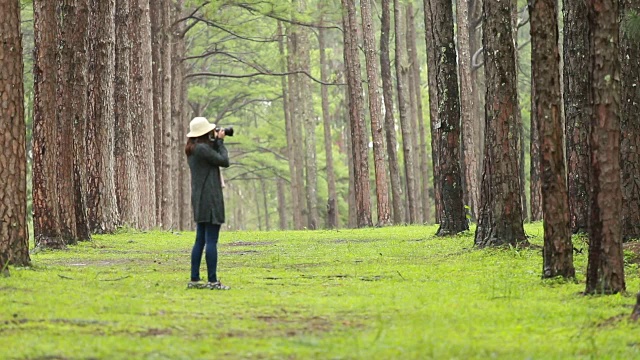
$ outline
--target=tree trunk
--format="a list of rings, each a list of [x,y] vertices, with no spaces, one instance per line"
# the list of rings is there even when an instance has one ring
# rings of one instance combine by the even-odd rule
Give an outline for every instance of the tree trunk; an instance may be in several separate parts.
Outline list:
[[[137,210],[138,219],[137,223],[140,228],[144,230],[152,228],[156,224],[155,181],[154,152],[153,110],[151,30],[150,25],[149,0],[132,0],[131,11],[130,37],[132,41],[131,64],[131,88],[130,92],[131,106],[132,132],[137,135],[133,143],[137,172],[138,189],[140,198]]]
[[[293,136],[291,118],[291,105],[290,103],[292,94],[288,91],[291,87],[287,86],[293,82],[293,76],[290,75],[286,77],[281,77],[281,82],[283,101],[283,112],[285,123],[285,130],[287,142],[287,146],[283,150],[288,160],[291,190],[291,207],[296,210],[292,211],[292,227],[297,229],[296,224],[301,223],[301,214],[297,210],[296,206],[299,202],[298,193],[295,188],[295,166],[293,150]],[[289,58],[285,52],[285,47],[283,37],[282,22],[278,20],[277,27],[277,32],[281,65],[282,71],[285,72],[289,69]],[[287,48],[290,52],[289,44],[291,32],[287,28]],[[289,227],[285,227],[280,230],[286,230]],[[281,210],[286,212],[286,207]],[[284,223],[287,223],[285,218]]]
[[[56,4],[52,1],[43,1],[35,0],[34,5],[34,98],[33,140],[33,214],[34,234],[36,246],[47,248],[63,248],[65,244],[60,234],[60,225],[59,210],[57,204],[57,149],[56,145],[57,137],[56,108],[56,52],[58,48],[56,41],[57,30],[56,21]]]
[[[484,66],[486,83],[484,168],[481,191],[481,210],[475,237],[475,245],[479,247],[494,246],[506,244],[515,245],[526,242],[523,226],[518,160],[518,140],[519,132],[516,81],[515,51],[512,36],[485,36],[483,40],[485,61]],[[483,34],[512,34],[511,17],[511,7],[509,2],[501,2],[485,1],[483,7]]]
[[[531,97],[530,130],[530,189],[531,221],[540,221],[543,217],[543,201],[541,171],[541,139],[539,134],[543,134],[539,130],[540,122],[546,120],[538,118],[538,111],[536,101],[532,101],[538,96],[536,91],[538,79],[532,75],[531,80]],[[548,109],[541,109],[542,112]],[[545,99],[545,104],[548,99]]]
[[[287,135],[292,186],[292,197],[294,229],[299,230],[304,228],[303,220],[303,216],[306,212],[303,191],[304,184],[303,175],[303,156],[300,143],[302,133],[300,124],[296,121],[303,118],[299,116],[300,108],[300,86],[298,81],[299,77],[295,75],[288,75],[288,85],[289,95],[288,102],[289,122],[287,127],[288,131]],[[287,66],[289,71],[294,71],[298,68],[296,58],[298,42],[298,35],[292,24],[287,30]]]
[[[421,69],[418,57],[417,44],[417,34],[416,30],[414,10],[412,5],[408,3],[407,8],[407,35],[408,55],[411,66],[410,71],[412,80],[408,83],[412,93],[415,98],[413,100],[415,112],[413,128],[417,130],[412,132],[413,136],[414,152],[416,164],[416,172],[421,176],[416,176],[416,187],[420,192],[420,222],[425,224],[431,222],[431,202],[429,189],[430,185],[429,162],[428,163],[425,124],[423,113],[421,82]]]
[[[279,230],[285,230],[288,228],[287,223],[286,200],[285,195],[285,186],[286,188],[285,180],[278,176],[277,181],[277,197],[278,203],[279,225]]]
[[[184,110],[186,94],[186,90],[183,78],[185,71],[183,62],[183,58],[186,54],[186,49],[184,37],[185,26],[183,21],[177,21],[182,17],[183,5],[184,0],[179,0],[174,3],[172,35],[171,39],[172,47],[171,53],[172,57],[171,92],[171,108],[172,148],[172,161],[175,167],[174,182],[172,191],[173,201],[173,213],[172,228],[179,230],[187,229],[186,223],[190,223],[190,218],[184,220],[185,214],[187,218],[191,209],[189,202],[183,202],[184,192],[189,192],[190,181],[187,180],[189,171],[187,162],[183,154],[182,147],[186,139],[186,135],[185,131],[188,127]]]
[[[451,0],[432,0],[425,2],[425,16],[431,29],[426,32],[434,37],[426,40],[431,43],[431,49],[435,52],[427,53],[428,58],[433,58],[427,62],[435,64],[434,74],[436,78],[438,104],[437,105],[437,114],[440,125],[438,133],[440,172],[439,180],[442,193],[442,212],[439,216],[440,220],[440,226],[437,232],[437,236],[446,236],[456,234],[469,229],[464,207],[460,163],[460,107],[458,91],[457,58],[454,40],[453,4]]]
[[[376,60],[376,45],[372,19],[370,0],[361,0],[361,13],[367,77],[368,81],[369,109],[373,142],[374,160],[376,189],[378,226],[390,225],[391,218],[387,179],[387,172],[384,153],[385,151],[384,136],[383,132],[390,131],[383,127],[381,116],[381,99],[378,86],[379,76],[378,64]]]
[[[590,139],[591,164],[590,191],[590,211],[589,234],[590,238],[586,285],[586,294],[602,293],[609,294],[625,291],[624,266],[622,246],[621,219],[622,201],[620,159],[620,128],[619,101],[621,93],[620,82],[618,0],[594,0],[589,2],[589,16],[592,32],[590,44],[592,51],[591,63],[592,75],[592,95],[593,103],[591,123],[592,127]]]
[[[589,225],[589,181],[590,161],[589,136],[591,120],[591,51],[589,42],[590,32],[587,3],[583,1],[571,1],[563,0],[563,7],[564,24],[563,29],[563,81],[566,142],[566,155],[568,167],[568,187],[571,228],[573,233],[587,233]]]
[[[438,116],[438,106],[439,102],[437,89],[436,70],[436,60],[432,57],[427,57],[427,72],[429,95],[429,109],[430,119],[431,141],[432,158],[433,180],[435,207],[435,221],[440,225],[443,208],[442,201],[441,176],[440,151],[441,147],[439,143],[441,136],[441,128],[442,124]],[[425,37],[427,54],[435,54],[438,50],[434,48],[435,45],[432,40],[434,37],[432,24],[429,23],[428,18],[425,13]],[[425,11],[428,7],[429,0],[423,0]]]
[[[398,106],[402,136],[402,141],[404,157],[405,176],[407,193],[408,213],[408,222],[413,224],[418,222],[418,207],[419,195],[417,191],[414,170],[414,157],[411,139],[411,131],[416,129],[410,129],[410,122],[408,104],[407,84],[403,81],[409,68],[405,53],[406,47],[404,43],[405,38],[405,30],[403,27],[404,22],[403,18],[402,6],[398,0],[394,0],[395,38],[396,68],[396,76],[397,80],[396,84],[398,95]]]
[[[172,95],[171,91],[172,77],[172,72],[171,19],[171,4],[172,0],[162,0],[161,5],[161,49],[160,49],[162,73],[162,97],[161,101],[162,117],[162,148],[159,149],[162,157],[162,177],[161,198],[162,202],[161,207],[161,229],[168,230],[172,229],[173,216],[173,195],[175,167],[173,162],[172,151],[173,146],[172,135]]]
[[[77,193],[76,188],[82,186],[82,181],[75,179],[75,173],[82,168],[83,164],[76,154],[74,133],[80,129],[84,129],[84,125],[86,113],[86,74],[87,70],[86,45],[86,34],[88,17],[86,4],[84,0],[64,0],[57,3],[58,35],[58,43],[59,49],[57,58],[58,70],[57,93],[57,137],[56,141],[57,157],[56,161],[57,171],[57,191],[58,197],[56,201],[60,216],[60,233],[64,242],[68,244],[73,244],[80,240],[88,240],[89,236],[85,218],[83,236],[78,233],[79,226],[78,222],[81,217],[77,213],[76,206],[83,208],[79,212],[83,213],[85,204],[83,197]],[[83,140],[84,131],[81,136]]]
[[[66,199],[60,203],[61,208],[72,205],[73,209],[61,210],[61,215],[73,212],[75,216],[75,231],[79,240],[90,240],[91,236],[89,226],[87,203],[87,170],[86,163],[87,149],[85,137],[89,111],[88,89],[88,80],[89,62],[88,58],[89,44],[89,0],[74,0],[76,7],[74,23],[68,26],[73,27],[72,35],[67,40],[71,48],[70,55],[73,59],[74,66],[71,74],[72,78],[69,84],[71,88],[68,103],[71,107],[73,118],[61,119],[72,123],[64,126],[70,126],[74,130],[69,132],[59,131],[60,143],[73,143],[73,190],[74,196]],[[59,182],[59,190],[64,182]],[[64,196],[64,192],[59,192],[59,196]],[[69,18],[67,23],[71,22],[71,18]],[[59,161],[64,160],[60,157]]]
[[[471,67],[470,30],[470,17],[469,0],[457,0],[456,8],[457,24],[457,45],[459,58],[458,65],[458,70],[460,82],[460,105],[462,129],[461,128],[462,146],[462,154],[463,180],[465,195],[465,203],[469,208],[468,212],[472,220],[476,221],[478,214],[479,197],[478,192],[478,155],[476,149],[476,129],[474,125],[474,117],[473,108],[474,104],[473,89],[473,83]]]
[[[402,198],[402,189],[398,156],[396,149],[397,145],[394,115],[393,98],[393,81],[391,73],[390,56],[390,20],[391,16],[390,5],[390,0],[382,0],[380,51],[381,72],[384,100],[385,113],[384,124],[387,148],[387,153],[389,164],[393,213],[393,220],[394,224],[398,225],[405,222],[404,210]]]
[[[117,204],[122,223],[134,227],[136,219],[135,212],[137,205],[136,197],[138,193],[136,187],[135,160],[133,156],[133,140],[130,113],[130,66],[131,40],[129,36],[130,6],[129,0],[116,0],[115,24],[116,28],[115,64],[115,86],[114,91],[115,105],[115,142],[114,146],[115,168],[115,180]]]
[[[113,173],[114,163],[114,90],[115,56],[114,48],[115,40],[115,20],[114,16],[115,4],[114,0],[90,0],[89,34],[90,40],[89,59],[89,113],[86,132],[87,156],[87,180],[88,184],[87,203],[89,225],[91,233],[111,233],[115,230],[118,223],[118,215],[115,194],[115,182]]]
[[[529,4],[532,46],[532,77],[536,82],[535,97],[532,102],[537,110],[536,118],[539,119],[539,126],[531,131],[538,131],[538,138],[542,140],[542,153],[538,163],[539,167],[538,171],[542,174],[542,201],[544,209],[543,279],[559,276],[566,278],[575,278],[575,270],[573,264],[573,251],[569,223],[569,214],[563,148],[563,132],[561,114],[560,61],[558,43],[557,0],[537,0]]]
[[[478,162],[476,170],[479,186],[481,183],[483,170],[485,127],[485,106],[484,102],[485,94],[485,85],[484,72],[480,63],[484,62],[482,40],[482,18],[483,0],[469,0],[469,14],[470,22],[469,26],[470,34],[470,53],[472,57],[472,77],[473,119],[475,139],[475,145]],[[476,212],[476,219],[479,219],[480,206],[480,192],[478,195],[478,206]],[[478,188],[478,193],[482,190]]]
[[[321,85],[321,100],[324,136],[324,143],[326,158],[326,169],[328,189],[327,212],[327,227],[330,229],[338,228],[338,218],[339,220],[338,210],[337,195],[335,173],[333,159],[331,126],[329,98],[327,85]],[[326,30],[323,28],[319,28],[318,33],[321,79],[324,83],[328,81],[328,72],[326,56],[326,47],[325,34]],[[324,24],[323,18],[320,24]]]
[[[26,191],[26,159],[23,75],[22,48],[20,28],[20,5],[18,1],[6,0],[0,2],[0,14],[3,14],[0,23],[0,31],[3,41],[0,42],[0,58],[2,62],[0,69],[0,98],[2,102],[0,109],[0,164],[0,218],[3,222],[0,226],[0,273],[8,274],[7,263],[19,266],[26,266],[30,264],[30,260],[28,248],[29,243],[26,219],[27,200]]]
[[[300,136],[296,138],[301,141],[304,148],[299,155],[305,154],[300,163],[305,169],[305,174],[306,186],[304,186],[307,206],[307,229],[318,229],[319,218],[317,206],[317,170],[315,129],[316,123],[313,106],[313,93],[311,87],[311,81],[306,75],[300,74],[296,74],[299,87],[300,102],[299,103],[300,115],[293,118],[299,119],[304,123],[300,130]],[[296,56],[299,63],[299,69],[310,74],[310,47],[308,34],[309,30],[302,26],[298,31],[298,43]],[[306,10],[306,0],[298,0],[299,11],[303,14]],[[304,128],[304,136],[302,136],[302,128]]]
[[[640,44],[637,39],[632,38],[622,29],[621,34],[621,70],[622,106],[620,115],[621,125],[621,155],[623,200],[622,219],[622,232],[623,240],[640,239],[640,151],[640,123],[637,118],[640,113],[640,66],[637,65],[640,58]],[[626,0],[621,3],[625,16],[632,11],[640,12],[640,0]]]
[[[368,139],[366,135],[366,128],[363,111],[362,82],[358,49],[359,42],[358,37],[355,0],[342,0],[343,8],[344,48],[344,57],[349,93],[349,113],[351,133],[352,152],[354,175],[354,187],[357,227],[363,227],[372,226],[370,196],[368,154]]]
[[[152,84],[153,123],[153,130],[154,152],[153,151],[155,173],[153,177],[155,181],[155,210],[156,222],[153,226],[162,228],[163,195],[164,173],[164,122],[163,108],[164,92],[164,78],[163,55],[164,51],[163,42],[163,13],[162,4],[163,0],[149,0],[151,33]],[[197,116],[203,116],[203,114],[194,114]]]

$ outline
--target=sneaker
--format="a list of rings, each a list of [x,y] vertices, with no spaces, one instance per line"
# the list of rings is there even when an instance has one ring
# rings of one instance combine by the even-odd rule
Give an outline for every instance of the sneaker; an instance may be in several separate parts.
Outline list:
[[[200,281],[190,281],[187,286],[187,289],[202,289],[206,287],[207,286],[204,282]]]
[[[216,281],[218,282],[209,282],[204,286],[208,289],[215,290],[230,290],[230,287],[222,284],[220,281]]]

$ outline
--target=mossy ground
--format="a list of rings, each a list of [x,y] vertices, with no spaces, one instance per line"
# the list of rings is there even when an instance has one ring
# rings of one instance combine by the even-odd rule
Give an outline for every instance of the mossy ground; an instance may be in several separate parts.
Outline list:
[[[575,245],[583,254],[576,254],[577,282],[541,280],[541,249],[542,225],[535,224],[525,227],[534,246],[522,249],[474,249],[472,232],[457,237],[435,238],[436,227],[396,227],[376,229],[292,232],[221,232],[219,275],[232,291],[187,290],[190,249],[194,233],[126,233],[99,237],[64,251],[34,253],[32,268],[11,268],[11,278],[0,278],[0,359],[455,359],[625,359],[640,358],[640,326],[627,320],[635,300],[633,293],[640,288],[637,263],[630,260],[626,268],[628,294],[608,296],[583,296],[587,248],[578,238]]]

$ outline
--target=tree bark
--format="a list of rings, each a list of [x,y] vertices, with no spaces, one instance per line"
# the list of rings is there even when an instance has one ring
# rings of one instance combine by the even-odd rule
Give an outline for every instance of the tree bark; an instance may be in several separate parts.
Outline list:
[[[569,224],[569,214],[563,148],[563,132],[561,114],[560,63],[558,41],[557,0],[537,0],[529,3],[532,49],[532,77],[536,82],[535,98],[533,100],[539,121],[539,126],[534,129],[539,132],[537,138],[542,140],[541,156],[538,162],[538,171],[542,176],[542,205],[544,209],[544,225],[543,278],[550,278],[560,276],[567,278],[575,278],[575,270],[573,264],[573,249]]]
[[[589,136],[591,120],[591,51],[589,42],[590,34],[590,24],[588,20],[588,11],[587,2],[563,0],[563,16],[564,20],[563,33],[563,81],[566,142],[566,154],[568,170],[568,184],[571,227],[573,233],[587,233],[589,224],[589,183],[590,161]]]
[[[427,154],[427,148],[425,124],[423,113],[421,82],[421,70],[417,47],[417,33],[416,31],[414,9],[412,4],[407,4],[407,42],[408,56],[410,63],[410,81],[408,85],[412,94],[412,107],[415,111],[411,126],[417,131],[412,131],[412,143],[414,144],[415,166],[416,178],[416,187],[420,193],[420,209],[418,219],[424,224],[431,222],[431,217],[430,181],[430,177],[429,164]]]
[[[162,97],[161,101],[162,117],[162,147],[159,151],[162,157],[161,215],[161,228],[169,231],[172,227],[173,217],[173,195],[175,167],[172,155],[173,144],[172,137],[172,95],[171,91],[172,77],[172,72],[171,19],[171,4],[172,0],[161,0],[161,46],[160,50],[162,73]]]
[[[475,139],[475,145],[478,162],[476,170],[479,187],[481,184],[483,170],[485,127],[485,115],[484,111],[485,107],[484,101],[485,95],[485,83],[483,67],[477,63],[484,61],[482,42],[482,29],[481,22],[482,18],[483,0],[469,0],[470,34],[470,45],[472,60],[472,75],[473,119]],[[477,219],[479,218],[480,206],[480,193],[478,195],[478,207],[476,211]],[[480,192],[481,188],[477,189]]]
[[[115,142],[114,146],[115,168],[115,180],[117,204],[122,223],[130,226],[135,227],[137,200],[138,192],[136,188],[135,160],[133,156],[133,140],[130,113],[130,70],[131,40],[129,36],[130,6],[129,0],[116,0],[115,26],[116,30],[115,61],[115,85],[114,92],[115,104]]]
[[[390,0],[382,0],[380,51],[381,74],[384,100],[385,113],[384,124],[387,148],[387,152],[390,174],[393,215],[393,223],[397,225],[405,223],[404,208],[402,199],[403,195],[398,156],[396,148],[397,144],[394,115],[393,96],[393,81],[391,72],[390,53],[390,20],[391,16],[390,5]]]
[[[543,207],[542,180],[541,176],[542,172],[541,165],[541,142],[545,139],[540,137],[540,122],[546,120],[538,118],[538,111],[536,101],[531,101],[530,126],[530,189],[531,221],[540,221],[543,217]],[[535,99],[538,95],[536,89],[539,86],[537,77],[531,76],[531,99]]]
[[[152,59],[150,18],[149,9],[149,0],[132,0],[131,11],[130,37],[132,41],[131,64],[131,89],[130,93],[131,105],[132,131],[136,136],[134,142],[134,153],[136,161],[138,188],[140,198],[137,210],[137,225],[144,230],[152,228],[156,223],[156,205],[155,196],[156,190],[154,178],[155,174],[154,157],[155,150],[154,143],[153,120]]]
[[[419,195],[416,188],[416,177],[414,173],[414,157],[411,139],[411,132],[410,123],[408,104],[407,84],[403,81],[409,68],[405,52],[405,33],[402,6],[398,0],[394,0],[395,38],[396,68],[396,84],[398,95],[398,107],[402,137],[402,144],[404,156],[405,177],[407,193],[408,215],[408,222],[413,224],[418,222],[418,207]]]
[[[425,16],[431,29],[426,32],[434,36],[426,41],[432,43],[431,48],[434,52],[428,52],[427,57],[433,59],[429,63],[435,64],[434,74],[436,78],[437,92],[437,116],[440,124],[438,141],[439,149],[440,174],[439,178],[442,195],[442,212],[439,216],[440,225],[436,235],[445,236],[456,234],[469,229],[464,207],[460,163],[460,107],[458,91],[457,58],[454,40],[453,4],[451,0],[432,0],[425,3]]]
[[[60,234],[60,223],[59,210],[57,204],[57,149],[56,145],[57,137],[56,108],[56,84],[57,78],[56,63],[57,41],[56,4],[52,1],[43,1],[35,0],[34,5],[34,103],[33,136],[33,214],[34,234],[36,245],[43,248],[63,248],[65,244]]]
[[[287,133],[290,167],[292,186],[292,197],[294,229],[299,230],[304,228],[303,216],[306,212],[303,191],[304,182],[303,175],[302,153],[300,144],[301,140],[301,126],[293,119],[301,119],[299,115],[300,97],[300,90],[297,75],[289,75],[288,78],[288,119]],[[294,71],[297,67],[296,57],[298,42],[298,35],[291,24],[287,29],[287,67],[289,72]]]
[[[186,88],[183,79],[185,71],[183,60],[186,54],[186,48],[184,36],[185,27],[184,22],[178,20],[182,18],[183,6],[184,0],[179,0],[174,3],[173,13],[173,22],[171,42],[172,46],[171,55],[172,55],[171,94],[171,110],[172,146],[171,147],[173,156],[172,160],[175,167],[174,182],[172,191],[173,201],[173,213],[172,228],[179,230],[187,229],[191,220],[189,216],[191,209],[190,203],[183,201],[185,192],[189,192],[190,185],[188,164],[183,154],[182,147],[186,138],[186,133],[185,131],[188,127],[185,111]]]
[[[470,34],[470,0],[457,0],[456,8],[457,24],[458,69],[460,84],[460,105],[462,129],[461,128],[462,146],[462,153],[463,189],[465,192],[465,203],[469,208],[468,212],[472,220],[476,221],[478,217],[479,198],[478,191],[478,155],[476,149],[476,128],[474,125],[474,108],[473,83],[471,63]]]
[[[56,201],[60,216],[60,233],[65,244],[73,244],[80,240],[89,240],[89,235],[85,216],[76,212],[84,213],[85,200],[76,192],[76,187],[82,186],[82,181],[76,180],[75,175],[83,166],[80,159],[76,155],[74,133],[84,128],[86,112],[86,79],[87,63],[86,52],[87,8],[84,0],[63,0],[57,3],[58,35],[58,44],[59,48],[57,56],[58,73],[57,90],[57,137],[56,141],[57,157],[56,161],[57,171],[57,191],[58,197]],[[80,235],[78,230],[81,226],[77,222],[84,217],[84,229]],[[82,209],[77,212],[76,207]]]
[[[509,36],[485,36],[483,40],[485,61],[484,65],[486,84],[485,107],[485,135],[484,166],[481,191],[481,210],[475,237],[475,245],[479,247],[494,246],[506,244],[515,245],[526,242],[523,226],[518,160],[518,139],[519,133],[516,79],[515,55],[511,24],[511,7],[509,2],[501,2],[485,1],[483,5],[483,34],[509,34]]]
[[[354,187],[357,227],[363,227],[372,226],[370,196],[368,154],[368,142],[363,111],[362,82],[358,49],[358,37],[355,0],[342,0],[343,8],[344,47],[344,56],[349,92],[349,113],[351,133],[352,152],[354,175]]]
[[[89,114],[86,131],[87,157],[87,204],[89,225],[91,233],[112,233],[118,224],[118,216],[115,192],[115,182],[112,169],[114,168],[114,90],[115,58],[114,46],[115,42],[115,20],[114,16],[115,4],[114,0],[90,0],[89,34],[90,38],[89,61]]]
[[[387,178],[387,172],[384,153],[385,151],[384,136],[383,132],[390,131],[390,129],[384,129],[381,117],[381,98],[378,86],[379,76],[378,64],[376,60],[376,45],[372,19],[370,0],[361,0],[361,13],[364,45],[368,86],[369,110],[373,142],[375,177],[376,189],[378,226],[382,226],[389,225],[391,220],[391,213],[389,201]]]
[[[151,32],[152,90],[153,115],[154,167],[155,173],[153,177],[155,181],[155,216],[156,222],[153,226],[162,228],[163,195],[164,173],[164,166],[163,162],[165,159],[163,152],[164,146],[164,116],[163,112],[164,88],[163,46],[163,11],[162,4],[163,0],[149,0],[149,8]],[[203,114],[195,114],[195,116],[203,116]]]
[[[430,121],[432,160],[433,182],[435,208],[435,220],[440,225],[443,208],[442,203],[441,175],[440,152],[441,147],[439,143],[441,136],[441,128],[442,124],[438,116],[438,106],[439,102],[437,89],[436,60],[432,57],[427,57],[427,73],[429,93],[429,107]],[[427,54],[433,54],[438,50],[434,46],[432,39],[434,38],[433,27],[429,22],[425,13],[425,37]],[[424,0],[424,8],[427,9],[429,0]]]
[[[618,0],[590,0],[589,5],[589,19],[592,31],[590,40],[592,80],[592,95],[593,103],[591,123],[592,127],[590,139],[591,166],[590,189],[589,255],[587,269],[586,294],[600,293],[609,294],[625,291],[624,266],[622,246],[621,219],[622,201],[620,159],[620,127],[619,102],[621,93],[620,82]]]
[[[26,191],[26,157],[23,76],[22,47],[20,28],[20,5],[18,1],[2,0],[0,4],[0,14],[3,14],[0,23],[0,31],[3,39],[0,43],[0,58],[2,62],[0,69],[0,98],[2,102],[0,109],[0,164],[0,230],[0,272],[7,276],[8,272],[6,265],[26,266],[30,264],[30,260],[28,248],[29,243],[26,219],[27,200]]]
[[[640,123],[637,118],[640,113],[640,67],[638,63],[640,56],[640,44],[637,39],[633,39],[627,32],[621,29],[621,70],[622,106],[620,115],[621,127],[621,156],[623,200],[622,219],[622,232],[623,240],[640,239],[640,151]],[[620,3],[625,17],[632,11],[640,12],[640,0],[625,0]]]
[[[285,230],[288,228],[287,223],[286,200],[285,195],[285,186],[286,188],[285,180],[278,176],[277,181],[277,197],[278,203],[279,225],[279,230]]]
[[[331,130],[330,108],[328,90],[328,85],[321,85],[321,100],[324,136],[324,143],[326,158],[326,169],[328,190],[327,211],[327,228],[332,229],[337,228],[339,216],[338,211],[337,195],[335,174],[333,157],[332,144],[333,144]],[[325,29],[321,28],[318,31],[318,41],[320,61],[321,81],[328,82],[328,72],[326,54],[326,50]],[[324,24],[324,19],[321,17],[321,25]]]
[[[318,229],[319,218],[317,206],[317,161],[315,131],[316,124],[313,106],[313,93],[311,87],[311,80],[306,76],[302,74],[296,74],[297,80],[299,87],[300,103],[299,101],[300,117],[296,116],[295,119],[300,119],[304,125],[300,129],[300,136],[296,138],[301,141],[304,148],[300,153],[300,155],[304,154],[304,158],[300,162],[301,166],[306,170],[304,171],[306,183],[304,187],[307,206],[307,229]],[[298,69],[310,74],[310,47],[308,34],[309,30],[302,26],[297,32],[297,51],[296,55],[299,65]],[[305,0],[298,0],[298,9],[300,13],[305,13],[307,4]],[[302,129],[304,129],[304,136],[302,136]]]

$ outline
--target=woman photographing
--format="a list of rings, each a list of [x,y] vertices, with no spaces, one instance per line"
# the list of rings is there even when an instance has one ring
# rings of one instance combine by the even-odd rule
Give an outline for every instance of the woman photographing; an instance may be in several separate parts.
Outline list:
[[[191,197],[194,219],[197,224],[196,237],[191,256],[191,280],[188,284],[188,288],[205,288],[215,290],[229,290],[230,288],[222,284],[217,277],[217,262],[218,258],[217,245],[221,226],[225,221],[225,212],[220,167],[229,167],[229,160],[228,153],[224,145],[225,129],[215,130],[216,126],[203,117],[196,117],[190,123],[190,131],[187,135],[188,139],[185,149],[191,175]],[[207,283],[200,278],[200,267],[203,251],[205,252],[205,259],[207,267]]]

